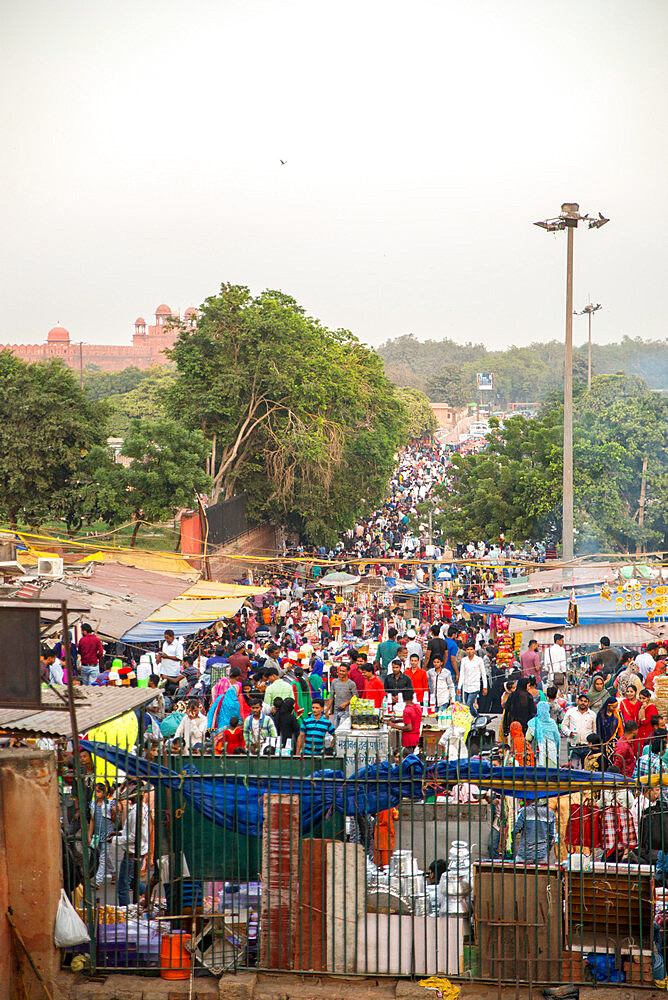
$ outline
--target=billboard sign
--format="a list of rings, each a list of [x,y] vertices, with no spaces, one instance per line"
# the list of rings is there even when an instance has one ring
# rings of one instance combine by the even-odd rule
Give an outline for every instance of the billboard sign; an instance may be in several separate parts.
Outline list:
[[[494,389],[494,373],[477,373],[476,377],[477,383],[477,387],[479,391],[486,391]]]

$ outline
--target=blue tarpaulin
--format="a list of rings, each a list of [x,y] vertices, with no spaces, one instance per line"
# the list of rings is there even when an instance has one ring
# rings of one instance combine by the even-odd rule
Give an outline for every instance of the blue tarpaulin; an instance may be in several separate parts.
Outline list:
[[[440,761],[427,768],[417,755],[408,755],[399,766],[386,762],[363,768],[346,778],[343,772],[331,770],[316,772],[310,778],[237,776],[221,774],[200,774],[192,764],[179,773],[107,744],[81,740],[82,748],[126,772],[128,776],[148,781],[179,794],[206,817],[229,830],[256,837],[261,835],[263,820],[263,796],[268,793],[301,796],[301,833],[306,834],[333,810],[352,817],[357,814],[372,815],[395,806],[403,799],[421,800],[434,792],[440,783],[452,785],[466,780],[523,800],[571,793],[600,780],[589,772],[539,767],[492,766],[483,760]],[[610,786],[627,783],[624,775],[604,774],[603,783]]]
[[[655,591],[648,593],[646,586],[631,592],[618,593],[617,587],[611,587],[611,597],[606,599],[597,592],[576,595],[579,625],[588,625],[618,623],[646,623],[653,616],[656,604]],[[503,614],[510,618],[562,626],[568,626],[569,597],[556,597],[529,601],[522,603],[492,604],[476,604],[464,603],[465,610],[470,613],[493,614]]]
[[[590,787],[593,781],[596,790],[602,784],[607,786],[626,785],[628,781],[623,774],[605,773],[602,777],[587,771],[565,768],[549,768],[534,766],[493,766],[487,761],[473,758],[450,761],[440,761],[427,768],[425,779],[434,783],[441,781],[449,783],[472,782],[483,788],[490,788],[509,796],[526,800],[575,793],[582,787]]]
[[[262,799],[266,793],[278,793],[300,796],[302,833],[306,834],[332,810],[348,815],[376,813],[397,805],[404,798],[422,799],[424,764],[416,755],[409,755],[400,764],[392,766],[387,762],[363,768],[347,779],[343,772],[330,770],[318,772],[308,779],[199,774],[192,764],[179,773],[106,744],[81,740],[82,748],[121,769],[130,777],[142,779],[179,793],[207,818],[233,831],[260,837],[263,823]]]

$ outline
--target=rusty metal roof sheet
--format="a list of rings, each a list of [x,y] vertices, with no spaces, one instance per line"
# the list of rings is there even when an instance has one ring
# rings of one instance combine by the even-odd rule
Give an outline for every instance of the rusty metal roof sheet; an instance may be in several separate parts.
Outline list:
[[[178,597],[193,584],[188,577],[162,574],[113,563],[96,563],[90,575],[82,575],[51,583],[43,588],[41,596],[45,598],[83,603],[90,608],[84,617],[102,637],[120,639],[124,634],[159,608]]]
[[[113,687],[75,687],[75,702],[78,728],[81,735],[101,724],[150,702],[156,695],[155,690],[149,688]],[[35,735],[53,738],[68,737],[72,735],[67,699],[67,688],[63,686],[55,689],[64,695],[64,701],[48,688],[42,689],[42,709],[0,709],[0,730],[19,732],[25,735]]]

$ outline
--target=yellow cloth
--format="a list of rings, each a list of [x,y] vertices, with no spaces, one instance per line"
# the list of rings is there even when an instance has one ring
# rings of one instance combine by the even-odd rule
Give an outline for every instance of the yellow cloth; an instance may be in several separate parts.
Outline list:
[[[87,738],[92,741],[101,742],[130,752],[136,743],[139,731],[137,716],[132,710],[126,714],[104,723],[88,732]],[[118,773],[115,767],[102,758],[94,756],[93,759],[95,768],[96,778],[114,782]]]
[[[434,976],[419,981],[418,985],[430,989],[435,989],[447,1000],[457,1000],[461,992],[461,988],[451,982],[447,978]]]

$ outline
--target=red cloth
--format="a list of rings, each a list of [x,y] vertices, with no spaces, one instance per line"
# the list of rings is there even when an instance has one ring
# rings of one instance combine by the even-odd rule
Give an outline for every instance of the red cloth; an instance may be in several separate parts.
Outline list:
[[[401,745],[405,748],[415,748],[419,741],[422,714],[422,710],[421,706],[412,701],[405,704],[403,715],[403,724],[412,726],[410,730],[403,730],[401,733]]]
[[[576,846],[597,847],[602,846],[601,819],[601,810],[588,801],[581,805],[575,802],[571,807],[569,821],[567,826],[565,839],[567,846],[572,847]]]
[[[665,660],[658,660],[655,667],[647,676],[645,680],[644,685],[647,690],[654,691],[654,684],[655,678],[664,674],[665,672]]]
[[[641,706],[639,701],[637,698],[633,703],[626,698],[622,698],[620,705],[620,711],[624,722],[631,720],[633,721],[637,721]]]
[[[656,706],[652,704],[648,704],[645,709],[645,717],[644,721],[638,720],[638,729],[637,744],[639,753],[645,741],[652,737],[653,728],[651,724],[651,719],[659,713]]]
[[[364,699],[373,699],[376,708],[381,708],[386,694],[384,686],[379,677],[374,675],[369,681],[366,681],[363,694]]]
[[[413,685],[414,692],[417,702],[421,704],[425,693],[428,693],[428,679],[426,671],[419,667],[414,670],[408,668],[404,673],[410,678]]]
[[[636,755],[630,742],[623,734],[618,740],[614,749],[613,756],[613,763],[621,769],[627,778],[633,776],[636,763]]]
[[[78,647],[82,665],[96,665],[100,663],[104,654],[104,650],[100,639],[93,634],[82,636],[78,643]]]

